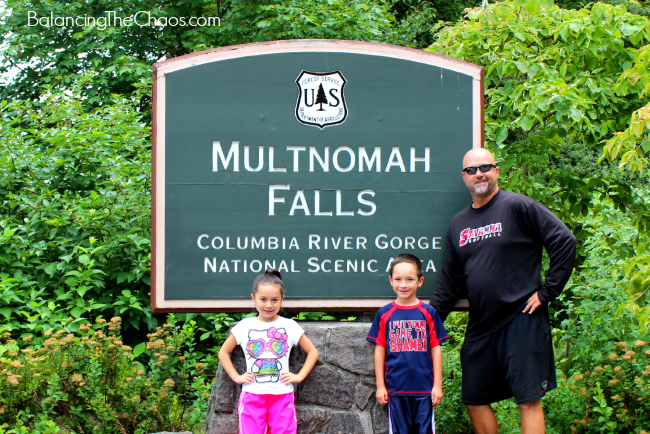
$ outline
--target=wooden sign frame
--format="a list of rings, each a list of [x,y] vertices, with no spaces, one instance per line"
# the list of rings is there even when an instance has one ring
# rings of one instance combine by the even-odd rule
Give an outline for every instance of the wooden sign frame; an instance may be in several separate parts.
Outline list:
[[[235,300],[219,299],[165,300],[165,187],[166,90],[166,76],[174,72],[214,62],[226,62],[246,57],[262,56],[277,53],[345,53],[384,57],[431,65],[470,76],[473,84],[473,148],[484,147],[484,69],[480,66],[419,50],[376,43],[333,40],[290,40],[249,44],[219,48],[186,55],[153,65],[152,188],[152,236],[151,305],[153,313],[176,312],[211,312],[252,311],[253,307],[250,299],[239,299]],[[291,311],[361,311],[376,310],[388,302],[387,298],[367,299],[322,299],[288,299],[283,302],[283,309]],[[464,311],[467,307],[467,301],[459,300],[456,308]]]

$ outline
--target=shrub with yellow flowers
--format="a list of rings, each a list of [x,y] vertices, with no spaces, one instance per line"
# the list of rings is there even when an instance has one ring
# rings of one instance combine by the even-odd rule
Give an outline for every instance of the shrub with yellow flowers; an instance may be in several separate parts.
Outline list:
[[[193,340],[197,325],[192,321],[178,326],[171,314],[169,322],[148,335],[148,342],[138,345],[135,351],[120,340],[121,318],[99,319],[93,324],[82,324],[77,332],[68,332],[66,328],[45,332],[41,339],[33,339],[43,343],[30,346],[33,336],[24,336],[19,343],[9,333],[0,329],[0,433],[45,432],[57,432],[54,428],[61,426],[75,432],[107,434],[128,433],[138,434],[160,431],[179,431],[197,426],[205,417],[210,386],[205,380],[204,364],[197,362]],[[133,358],[146,351],[149,356],[148,366],[144,366]]]
[[[571,432],[578,433],[604,432],[613,433],[638,433],[650,431],[650,345],[645,341],[640,339],[632,342],[618,342],[613,349],[600,357],[588,371],[574,373],[563,381],[560,393],[552,398],[562,403],[565,411],[570,412],[572,417],[566,418],[573,421],[570,427]]]

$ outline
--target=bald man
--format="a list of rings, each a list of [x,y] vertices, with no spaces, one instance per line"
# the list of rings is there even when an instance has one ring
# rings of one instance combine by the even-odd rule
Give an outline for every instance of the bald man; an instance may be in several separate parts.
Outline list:
[[[524,195],[500,190],[498,184],[499,170],[491,153],[484,149],[473,149],[464,156],[462,174],[474,202],[454,216],[448,232],[444,263],[430,302],[444,321],[458,298],[469,298],[469,321],[460,355],[462,372],[462,401],[466,405],[475,434],[498,434],[497,422],[490,404],[513,396],[520,410],[523,434],[545,433],[544,413],[540,401],[547,391],[556,388],[555,368],[547,304],[559,296],[571,274],[575,257],[576,239],[567,227],[544,206]],[[550,267],[543,283],[541,269],[543,247],[548,252]]]

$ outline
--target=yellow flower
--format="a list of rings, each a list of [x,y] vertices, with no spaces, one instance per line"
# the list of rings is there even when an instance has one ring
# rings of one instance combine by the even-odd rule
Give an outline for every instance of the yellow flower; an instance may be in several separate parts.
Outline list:
[[[187,357],[185,356],[180,356],[179,355],[178,360],[182,361],[187,359]]]
[[[641,347],[645,345],[646,343],[640,340],[638,340],[634,342],[634,346],[637,347]]]
[[[175,350],[175,347],[170,345],[171,346],[167,346],[166,349],[167,351],[171,351]]]
[[[622,341],[616,344],[616,347],[620,349],[624,349],[627,348],[627,343]]]
[[[141,401],[141,399],[139,395],[135,395],[137,396],[134,396],[132,400],[136,403],[140,403]]]
[[[175,386],[175,382],[171,379],[166,379],[163,384],[166,386],[171,388]]]
[[[624,354],[627,356],[632,356],[636,355],[636,352],[635,352],[631,350],[629,351],[628,351]]]
[[[646,355],[650,356],[650,349],[648,350],[646,350],[645,353]]]
[[[48,331],[43,334],[45,335],[43,336],[48,337],[52,335],[51,331]]]
[[[145,371],[143,370],[138,370],[137,373],[139,375],[143,375]]]
[[[620,372],[622,369],[622,367],[620,366],[616,366],[614,369],[615,372]]]
[[[164,360],[168,359],[168,356],[164,355],[161,355],[159,356],[160,360]]]
[[[172,326],[171,324],[167,323],[163,325],[163,328],[171,328]]]
[[[604,369],[600,366],[598,366],[593,370],[597,371],[601,371]]]
[[[22,377],[23,376],[15,375],[8,375],[7,380],[10,384],[14,385],[18,385],[19,384],[18,379],[19,381]]]
[[[82,375],[78,374],[73,374],[71,377],[71,381],[75,383],[80,383],[83,379]]]
[[[102,324],[107,322],[106,321],[106,320],[102,318],[98,318],[97,320],[96,318],[96,323]]]
[[[30,335],[30,336],[23,337],[22,339],[24,342],[28,342],[32,340],[33,336]]]
[[[631,356],[626,354],[627,355],[622,356],[622,359],[626,360],[630,360],[632,358]]]
[[[609,359],[611,359],[612,360],[617,358],[618,356],[615,354],[613,353],[609,355],[608,358]]]
[[[160,339],[150,342],[147,343],[147,349],[157,349],[162,348],[165,344],[164,340]]]
[[[11,361],[10,366],[11,366],[15,368],[20,368],[24,366],[19,362],[21,361],[16,360],[12,362]]]
[[[610,369],[611,367],[611,365],[606,365],[605,364],[604,369]]]
[[[205,368],[205,364],[203,363],[198,363],[197,362],[196,367],[199,370],[203,370]]]
[[[114,317],[112,318],[111,318],[110,322],[113,323],[117,323],[121,321],[121,317]]]
[[[620,381],[617,379],[612,379],[614,380],[610,380],[608,384],[611,386],[612,386],[618,383]]]
[[[612,400],[616,400],[620,399],[620,397],[618,394],[611,397]]]
[[[584,378],[583,375],[576,374],[573,376],[574,380],[579,381],[583,379]]]

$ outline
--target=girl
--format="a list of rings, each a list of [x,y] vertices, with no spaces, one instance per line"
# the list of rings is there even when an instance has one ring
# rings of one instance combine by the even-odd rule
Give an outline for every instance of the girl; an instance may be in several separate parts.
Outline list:
[[[239,420],[239,433],[244,434],[264,434],[268,430],[268,434],[296,434],[297,428],[293,389],[293,383],[301,383],[312,369],[318,358],[318,352],[296,321],[278,316],[284,296],[284,288],[280,272],[271,268],[254,280],[251,298],[259,315],[253,318],[245,318],[234,327],[219,352],[219,359],[225,371],[236,384],[243,384],[238,406]],[[290,348],[298,343],[307,354],[306,360],[298,375],[288,371],[288,365]],[[246,359],[247,372],[239,375],[232,363],[230,355],[237,345],[242,346]]]

